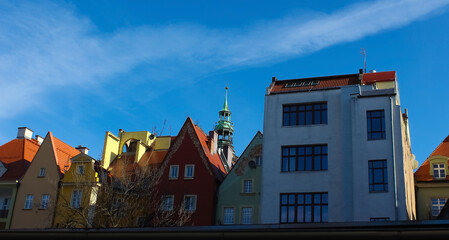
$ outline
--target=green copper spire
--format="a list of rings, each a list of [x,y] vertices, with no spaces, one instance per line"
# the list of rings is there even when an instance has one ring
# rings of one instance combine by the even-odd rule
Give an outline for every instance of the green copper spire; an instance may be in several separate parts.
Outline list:
[[[225,93],[225,99],[223,107],[220,111],[221,112],[230,112],[228,108],[227,97],[227,93],[228,87],[225,87],[226,92]]]
[[[218,123],[216,123],[214,131],[215,130],[218,134],[219,138],[218,143],[219,146],[226,145],[232,145],[233,129],[233,124],[231,121],[231,113],[228,107],[227,98],[227,93],[228,87],[225,87],[226,90],[225,95],[225,100],[223,106],[223,107],[219,112],[219,119]]]

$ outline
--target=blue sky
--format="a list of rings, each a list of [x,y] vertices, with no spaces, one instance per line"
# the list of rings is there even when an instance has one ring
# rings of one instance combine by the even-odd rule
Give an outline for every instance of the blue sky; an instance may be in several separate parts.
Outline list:
[[[367,55],[367,70],[397,71],[402,108],[408,108],[413,153],[421,164],[449,133],[447,108],[449,83],[449,4],[449,0],[367,1],[289,1],[285,0],[269,1],[136,1],[101,0],[89,1],[0,1],[0,145],[15,138],[18,127],[27,126],[38,135],[45,136],[49,130],[57,137],[73,146],[81,145],[89,147],[91,156],[98,159],[101,155],[106,130],[117,134],[120,128],[126,131],[155,131],[160,135],[176,135],[188,115],[206,132],[213,128],[224,99],[224,86],[229,85],[228,100],[234,124],[234,146],[238,156],[256,133],[263,128],[264,95],[272,76],[283,79],[356,73],[364,64],[359,49],[364,48]]]

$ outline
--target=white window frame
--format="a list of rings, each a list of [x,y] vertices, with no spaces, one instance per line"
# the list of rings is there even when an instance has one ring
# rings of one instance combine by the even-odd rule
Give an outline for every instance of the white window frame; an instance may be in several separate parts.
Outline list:
[[[168,211],[172,211],[174,208],[174,195],[164,195],[162,199],[162,210],[167,212]]]
[[[262,156],[256,156],[255,160],[256,164],[256,166],[261,166],[262,164]]]
[[[187,164],[186,166],[185,164],[184,178],[187,179],[192,179],[194,178],[194,174],[195,166],[194,164]],[[191,174],[192,175],[188,175],[188,169],[190,168],[192,169]]]
[[[184,195],[183,203],[184,207],[184,210],[190,212],[192,212],[196,211],[197,197],[197,195]],[[186,203],[186,199],[188,198],[192,198],[194,200],[192,205],[192,203],[190,203],[189,207]]]
[[[26,197],[25,202],[24,209],[32,209],[33,198],[34,198],[33,194],[27,194]]]
[[[253,180],[251,179],[243,179],[243,191],[241,192],[246,193],[254,193],[253,188]],[[250,183],[250,185],[245,184],[247,183]]]
[[[40,209],[46,209],[48,208],[49,198],[50,200],[50,195],[48,194],[43,194],[41,197]]]
[[[169,172],[169,179],[178,179],[179,173],[179,165],[170,165]],[[172,169],[175,168],[176,166],[176,177],[173,173],[172,175],[173,171]]]
[[[242,207],[241,210],[241,224],[252,224],[253,222],[253,207],[248,206],[246,207]],[[251,210],[249,212],[245,212],[245,210],[249,210],[247,209]]]
[[[234,207],[224,207],[223,210],[223,224],[227,225],[230,224],[234,224],[235,215],[235,211]],[[226,211],[229,210],[231,211]]]
[[[434,179],[445,179],[446,177],[445,164],[443,163],[434,163],[433,165],[432,163],[433,169],[433,173]],[[437,175],[435,175],[435,173],[436,171]]]
[[[445,198],[432,198],[431,201],[431,215],[435,217],[439,215],[446,202],[447,199]]]
[[[72,190],[71,200],[70,203],[70,207],[76,209],[81,207],[82,197],[83,191],[79,189],[76,189]]]
[[[46,169],[44,168],[40,168],[39,175],[37,176],[41,177],[45,177]]]

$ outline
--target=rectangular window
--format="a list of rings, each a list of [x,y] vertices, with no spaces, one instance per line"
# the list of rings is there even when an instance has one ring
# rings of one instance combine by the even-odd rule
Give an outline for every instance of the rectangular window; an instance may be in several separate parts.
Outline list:
[[[171,211],[173,210],[174,202],[174,196],[172,195],[165,195],[167,196],[163,196],[162,202],[163,206],[162,207],[163,211]]]
[[[48,208],[48,204],[50,196],[49,194],[44,194],[43,196],[42,194],[41,200],[40,209],[46,209]]]
[[[77,173],[81,175],[85,174],[84,173],[84,169],[85,171],[84,166],[85,165],[78,165],[77,168]]]
[[[184,209],[187,211],[195,211],[196,209],[196,195],[185,195],[184,198]]]
[[[328,170],[328,154],[327,145],[305,145],[301,146],[282,146],[282,172],[297,171],[313,171]]]
[[[313,103],[309,104],[305,104],[285,105],[283,107],[283,126],[293,126],[304,125],[323,124],[327,124],[327,103]]]
[[[253,181],[251,180],[244,180],[243,183],[243,192],[246,193],[252,193],[253,191]]]
[[[194,166],[193,164],[191,165],[186,165],[185,168],[185,172],[184,177],[187,178],[193,178],[194,176]]]
[[[441,164],[433,164],[433,173],[434,173],[433,175],[434,179],[444,179],[446,178],[445,173],[445,166],[442,162]]]
[[[387,165],[387,161],[385,160],[370,160],[369,162],[368,160],[369,174],[369,191],[372,192],[387,192],[388,190],[388,184]]]
[[[169,179],[177,179],[178,177],[179,166],[177,165],[172,165],[170,166]]]
[[[384,110],[376,110],[372,111],[367,111],[367,124],[368,140],[386,139],[385,126],[385,117]]]
[[[71,208],[80,208],[81,204],[82,194],[82,190],[74,190],[72,191],[71,200]]]
[[[319,222],[328,222],[328,193],[284,193],[280,195],[280,223],[296,223]]]
[[[44,177],[45,175],[45,168],[40,168],[39,175],[37,176],[41,177]]]
[[[10,198],[4,198],[2,205],[0,208],[0,210],[9,210],[10,202]]]
[[[253,212],[252,207],[243,207],[242,210],[241,223],[244,224],[252,224]]]
[[[441,210],[444,206],[446,201],[446,198],[435,198],[431,199],[431,210],[432,216],[437,216],[439,215]]]
[[[32,204],[34,196],[31,194],[27,194],[26,197],[24,209],[32,209]]]
[[[234,224],[234,208],[232,207],[225,207],[223,211],[223,224]]]
[[[257,166],[261,166],[262,164],[262,156],[257,156],[256,159],[256,164]]]

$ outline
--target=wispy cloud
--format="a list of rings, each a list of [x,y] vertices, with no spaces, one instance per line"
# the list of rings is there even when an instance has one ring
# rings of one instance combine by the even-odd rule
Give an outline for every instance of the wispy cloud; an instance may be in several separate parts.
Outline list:
[[[188,78],[222,69],[245,66],[295,57],[341,43],[354,41],[379,32],[400,27],[422,18],[426,17],[449,4],[447,0],[402,0],[397,1],[380,1],[359,3],[331,13],[316,12],[305,18],[301,16],[291,16],[268,22],[258,23],[243,29],[212,29],[205,26],[189,24],[175,24],[163,26],[148,26],[120,29],[112,33],[100,33],[92,22],[85,16],[80,16],[73,8],[50,2],[37,4],[33,2],[0,2],[0,118],[10,117],[21,113],[32,106],[39,103],[38,98],[65,87],[95,86],[100,85],[118,73],[125,73],[140,65],[144,65],[152,71],[172,69],[148,81],[159,81],[181,77]]]

